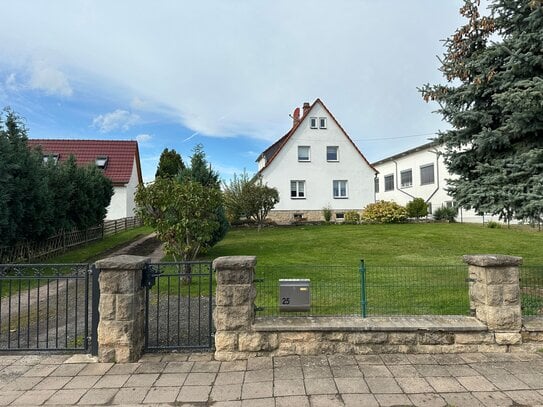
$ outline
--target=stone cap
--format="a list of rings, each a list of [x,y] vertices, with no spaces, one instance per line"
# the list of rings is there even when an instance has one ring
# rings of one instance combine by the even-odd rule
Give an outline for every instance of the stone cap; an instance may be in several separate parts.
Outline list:
[[[234,270],[246,268],[254,268],[256,264],[256,256],[225,256],[216,258],[213,262],[213,270],[222,269]]]
[[[463,261],[468,264],[481,267],[498,266],[504,267],[511,266],[518,266],[522,264],[524,258],[514,256],[495,254],[480,254],[478,255],[463,255]]]
[[[138,270],[143,268],[145,264],[150,263],[150,258],[141,256],[127,255],[120,255],[111,257],[99,260],[95,262],[95,266],[97,269],[118,270]]]

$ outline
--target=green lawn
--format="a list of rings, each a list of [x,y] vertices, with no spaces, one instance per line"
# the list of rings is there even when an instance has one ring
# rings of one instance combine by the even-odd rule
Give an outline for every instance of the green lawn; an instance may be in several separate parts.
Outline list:
[[[276,315],[279,298],[277,283],[278,278],[311,278],[312,302],[311,314],[361,314],[361,279],[359,271],[360,258],[366,263],[367,315],[413,314],[466,314],[470,311],[467,290],[467,268],[460,260],[463,254],[494,253],[522,256],[527,265],[543,265],[543,233],[518,228],[506,229],[492,229],[470,224],[401,224],[397,225],[332,225],[265,228],[259,232],[255,229],[241,228],[231,230],[226,237],[206,254],[205,258],[234,255],[257,255],[257,276],[264,281],[259,282],[257,305],[264,308],[260,314]]]

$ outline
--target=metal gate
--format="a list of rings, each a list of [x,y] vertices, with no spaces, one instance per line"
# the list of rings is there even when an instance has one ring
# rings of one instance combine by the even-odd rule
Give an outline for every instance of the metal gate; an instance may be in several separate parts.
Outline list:
[[[211,261],[195,261],[191,262],[167,262],[149,264],[144,271],[143,282],[147,288],[146,292],[145,323],[145,346],[147,351],[194,349],[208,349],[213,347],[213,341],[214,329],[212,321],[213,297],[213,286],[212,265]]]
[[[97,353],[97,339],[96,332],[99,314],[97,310],[99,293],[97,273],[93,265],[84,264],[0,264],[0,351],[56,351]]]

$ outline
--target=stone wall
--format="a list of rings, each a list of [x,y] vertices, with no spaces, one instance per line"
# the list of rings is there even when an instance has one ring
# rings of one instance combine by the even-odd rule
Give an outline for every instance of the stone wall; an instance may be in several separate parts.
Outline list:
[[[511,256],[486,255],[482,256],[465,256],[464,260],[469,264],[470,284],[470,303],[474,316],[369,317],[270,317],[254,318],[255,287],[253,282],[256,259],[252,257],[224,257],[215,260],[214,267],[217,273],[217,307],[214,315],[216,327],[215,358],[219,360],[232,360],[263,355],[312,355],[334,353],[367,354],[376,352],[385,353],[446,353],[490,351],[495,352],[533,351],[543,348],[543,318],[535,318],[522,322],[520,309],[519,278],[518,267],[523,259]]]
[[[301,221],[316,222],[323,222],[324,218],[322,210],[272,210],[268,215],[267,219],[274,222],[278,224],[291,224],[300,220],[295,218],[295,214],[301,214],[303,217]],[[332,215],[331,222],[343,222],[343,219],[336,219],[336,213],[342,213],[344,214],[349,211],[354,211],[358,212],[361,210],[359,209],[348,209],[344,210],[332,211]]]

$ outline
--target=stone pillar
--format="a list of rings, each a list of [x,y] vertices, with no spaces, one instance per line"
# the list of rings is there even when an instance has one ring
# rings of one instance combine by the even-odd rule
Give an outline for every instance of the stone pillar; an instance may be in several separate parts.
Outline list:
[[[217,277],[216,296],[216,304],[213,315],[216,332],[215,337],[215,360],[230,360],[247,357],[239,352],[238,341],[239,334],[248,331],[253,323],[255,315],[254,302],[256,295],[256,289],[254,283],[254,271],[256,263],[256,256],[232,256],[230,257],[220,257],[214,260],[213,265]]]
[[[116,362],[120,363],[135,362],[141,357],[144,345],[144,332],[145,316],[144,312],[145,300],[145,291],[141,284],[142,280],[142,270],[150,259],[144,257],[127,255],[121,255],[97,261],[95,265],[100,271],[99,278],[100,294],[98,336],[98,357],[100,362]]]
[[[518,257],[502,255],[467,255],[462,258],[469,265],[470,287],[469,285],[470,308],[475,311],[476,318],[486,324],[489,330],[494,332],[496,343],[502,345],[509,345],[521,343],[520,334],[522,323],[520,298],[519,267],[522,263],[522,258]]]

